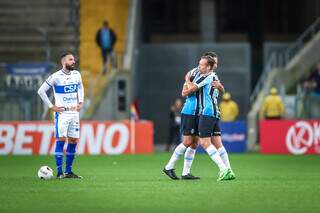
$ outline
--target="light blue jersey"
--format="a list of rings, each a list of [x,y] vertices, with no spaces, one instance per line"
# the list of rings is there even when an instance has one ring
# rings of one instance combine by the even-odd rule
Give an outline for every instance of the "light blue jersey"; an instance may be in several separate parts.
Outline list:
[[[183,107],[181,113],[181,114],[192,115],[198,115],[198,111],[199,109],[198,105],[199,99],[199,91],[196,92],[191,94],[187,96]],[[194,83],[199,81],[199,80],[201,77],[201,75],[198,69],[199,68],[195,68],[190,71],[189,72],[191,76],[190,80]]]
[[[199,89],[199,103],[200,101],[199,108],[199,114],[202,115],[214,117],[220,119],[220,113],[218,105],[218,101],[219,91],[217,88],[213,88],[211,85],[212,81],[219,80],[217,74],[214,72],[210,74],[205,76],[205,78],[202,82],[198,84],[196,82],[196,84]]]

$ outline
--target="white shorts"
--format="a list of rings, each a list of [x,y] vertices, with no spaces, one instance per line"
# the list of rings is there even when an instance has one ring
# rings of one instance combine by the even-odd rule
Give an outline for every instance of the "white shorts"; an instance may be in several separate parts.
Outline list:
[[[55,112],[55,138],[64,137],[79,138],[80,136],[80,128],[79,113],[61,113]]]

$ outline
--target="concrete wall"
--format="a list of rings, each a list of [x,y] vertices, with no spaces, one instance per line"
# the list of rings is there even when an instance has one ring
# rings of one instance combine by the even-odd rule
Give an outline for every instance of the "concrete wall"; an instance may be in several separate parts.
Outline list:
[[[234,100],[238,103],[240,110],[240,119],[244,119],[248,110],[249,105],[250,83],[250,46],[246,43],[204,43],[200,44],[192,43],[183,43],[171,44],[142,44],[139,50],[138,63],[136,73],[135,87],[139,103],[140,115],[142,118],[154,121],[155,125],[155,141],[163,143],[167,140],[169,108],[175,99],[180,96],[181,89],[184,82],[184,76],[187,71],[198,65],[199,56],[208,51],[215,51],[219,57],[219,67],[217,73],[224,84],[227,91],[230,91]]]
[[[264,65],[265,65],[267,61],[273,52],[282,53],[284,53],[287,48],[288,48],[291,43],[289,42],[265,42],[263,45],[263,59]]]

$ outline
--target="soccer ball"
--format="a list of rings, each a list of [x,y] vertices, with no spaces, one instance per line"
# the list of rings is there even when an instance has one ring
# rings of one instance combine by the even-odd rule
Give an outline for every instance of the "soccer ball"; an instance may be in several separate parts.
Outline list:
[[[46,166],[42,166],[38,171],[38,176],[40,179],[44,179],[47,180],[52,178],[53,176],[53,171],[50,167]]]

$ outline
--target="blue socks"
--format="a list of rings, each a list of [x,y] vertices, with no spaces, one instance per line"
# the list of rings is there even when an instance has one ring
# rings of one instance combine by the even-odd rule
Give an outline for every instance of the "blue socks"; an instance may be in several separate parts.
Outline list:
[[[76,147],[77,143],[68,143],[67,149],[66,152],[66,168],[65,172],[67,173],[71,173],[72,171],[72,165],[74,158],[76,150]]]
[[[58,173],[58,174],[62,174],[63,172],[63,167],[62,169],[63,161],[63,150],[65,142],[63,141],[56,141],[55,156],[56,165]],[[76,147],[77,143],[68,143],[66,153],[66,168],[65,172],[67,173],[71,173],[72,171],[72,165],[74,158],[76,150]]]
[[[58,174],[62,174],[63,172],[62,168],[63,160],[63,150],[65,142],[63,141],[56,141],[55,156],[56,165],[58,173]]]

